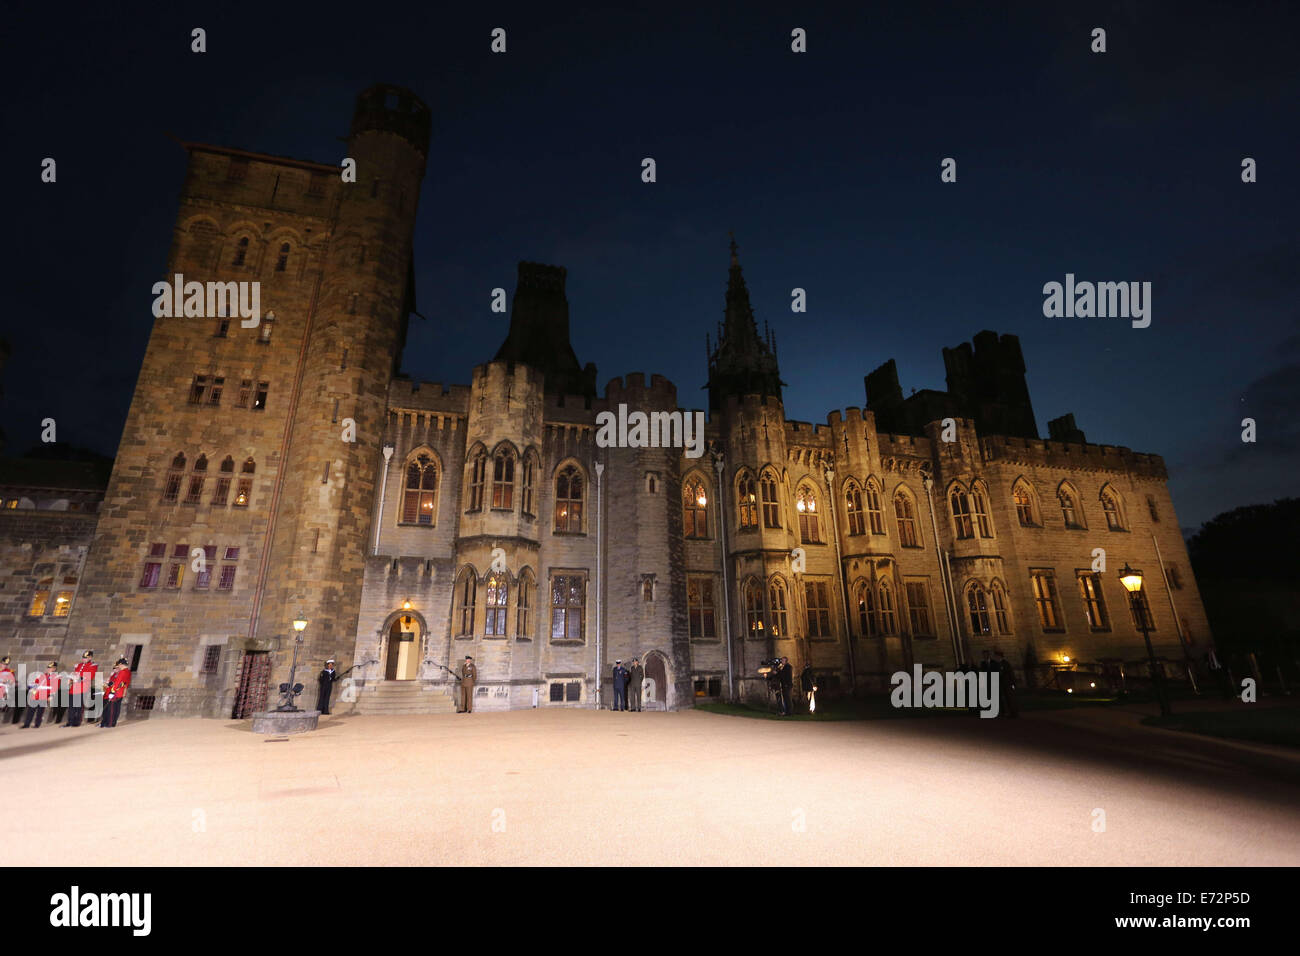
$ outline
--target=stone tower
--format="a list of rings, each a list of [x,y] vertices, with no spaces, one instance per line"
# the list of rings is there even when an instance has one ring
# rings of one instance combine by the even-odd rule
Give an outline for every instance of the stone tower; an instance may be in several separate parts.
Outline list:
[[[406,90],[381,84],[358,97],[345,156],[356,160],[356,182],[342,182],[340,167],[188,142],[189,164],[164,280],[258,285],[261,311],[255,322],[208,302],[155,319],[87,566],[73,630],[79,645],[95,649],[101,660],[139,646],[135,688],[159,710],[228,717],[236,697],[274,706],[258,690],[287,678],[295,616],[308,619],[299,679],[323,656],[350,648],[358,611],[356,589],[343,586],[360,578],[389,383],[402,345],[410,300],[412,232],[431,126],[428,107]],[[345,440],[345,419],[352,419],[355,441]]]

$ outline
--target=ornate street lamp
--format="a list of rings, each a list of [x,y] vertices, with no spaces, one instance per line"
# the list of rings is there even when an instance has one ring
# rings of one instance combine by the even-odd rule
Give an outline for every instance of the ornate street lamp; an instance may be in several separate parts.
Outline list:
[[[1120,580],[1129,595],[1132,612],[1142,631],[1147,651],[1149,664],[1160,710],[1162,716],[1170,716],[1172,712],[1165,690],[1162,671],[1158,667],[1149,635],[1149,626],[1145,607],[1139,600],[1144,581],[1142,571],[1132,568],[1126,563],[1119,573]]]
[[[280,705],[276,710],[280,712],[296,712],[300,709],[295,706],[295,699],[303,691],[303,684],[295,683],[296,667],[299,649],[303,644],[303,634],[308,622],[304,619],[294,619],[293,628],[295,632],[294,653],[288,682],[280,684]]]

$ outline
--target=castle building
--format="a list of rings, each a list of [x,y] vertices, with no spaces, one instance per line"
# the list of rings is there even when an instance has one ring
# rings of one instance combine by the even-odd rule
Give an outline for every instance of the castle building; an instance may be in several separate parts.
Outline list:
[[[364,713],[450,710],[453,670],[470,654],[478,666],[480,708],[607,705],[613,661],[641,657],[649,683],[647,707],[678,708],[706,699],[766,696],[758,665],[774,655],[811,663],[828,689],[883,688],[892,672],[917,664],[944,669],[1001,648],[1019,669],[1044,678],[1078,661],[1117,666],[1145,658],[1143,637],[1116,572],[1126,563],[1146,570],[1145,606],[1157,652],[1174,663],[1211,638],[1159,457],[1087,442],[1070,414],[1051,422],[1051,439],[1039,439],[1017,338],[988,332],[944,354],[948,389],[902,396],[893,360],[866,376],[866,406],[831,412],[823,426],[786,419],[775,337],[759,333],[733,239],[723,322],[709,348],[703,454],[682,446],[686,417],[671,381],[634,372],[597,388],[595,366],[581,365],[570,340],[564,268],[522,262],[502,347],[463,384],[417,383],[399,374],[408,314],[414,307],[413,228],[430,138],[430,110],[409,91],[380,84],[358,97],[346,154],[356,160],[356,182],[342,182],[338,167],[192,142],[166,274],[194,282],[260,282],[262,318],[254,328],[223,314],[157,317],[65,630],[14,645],[14,657],[134,654],[137,690],[155,712],[240,718],[271,705],[295,658],[301,680],[331,656],[350,672],[344,702]],[[649,419],[649,439],[607,448],[601,421],[635,412]]]

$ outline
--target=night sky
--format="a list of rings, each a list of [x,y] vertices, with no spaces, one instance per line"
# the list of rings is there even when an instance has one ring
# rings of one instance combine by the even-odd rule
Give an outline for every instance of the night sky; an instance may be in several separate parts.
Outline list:
[[[599,384],[634,370],[667,375],[685,407],[706,406],[704,337],[722,316],[729,230],[734,230],[758,320],[776,330],[788,416],[821,423],[829,410],[865,404],[862,375],[894,356],[904,390],[945,387],[941,351],[985,328],[1020,336],[1038,425],[1071,410],[1090,440],[1165,455],[1181,525],[1193,527],[1225,509],[1296,493],[1300,450],[1300,205],[1297,194],[1300,14],[1294,4],[973,4],[968,8],[907,2],[803,10],[744,3],[702,11],[658,3],[622,4],[622,12],[568,12],[553,3],[450,11],[444,5],[198,4],[187,10],[101,3],[81,12],[58,4],[5,16],[4,167],[9,188],[3,333],[12,345],[0,413],[11,456],[39,443],[41,418],[56,418],[59,440],[113,454],[152,323],[150,289],[164,269],[187,156],[167,135],[337,164],[357,92],[377,81],[408,85],[432,107],[434,131],[415,238],[418,305],[402,367],[414,379],[464,384],[504,339],[509,317],[489,311],[494,286],[513,294],[519,259],[567,266],[572,338],[580,362],[596,362]],[[1154,321],[1143,330],[1122,319],[1044,318],[1042,285],[1070,273],[1091,281],[1151,281]],[[1242,445],[1240,420],[1257,419],[1259,443]],[[207,29],[208,53],[190,53],[192,27]],[[40,183],[40,160],[57,159],[58,183]],[[942,158],[957,159],[958,183],[940,183]],[[490,31],[506,28],[508,53],[490,53]],[[1108,53],[1090,53],[1092,28],[1106,28]],[[807,29],[808,53],[790,52],[792,28]],[[791,288],[807,290],[808,313],[791,313]],[[1241,160],[1257,159],[1259,182],[1242,184]],[[658,183],[641,182],[641,159],[657,160]]]

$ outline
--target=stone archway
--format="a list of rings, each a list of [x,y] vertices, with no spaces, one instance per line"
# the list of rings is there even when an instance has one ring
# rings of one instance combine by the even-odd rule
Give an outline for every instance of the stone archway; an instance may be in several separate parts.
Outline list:
[[[383,680],[415,680],[421,677],[423,662],[426,656],[429,631],[422,615],[412,610],[398,610],[388,616],[381,630],[378,658],[378,668]]]
[[[670,675],[667,657],[658,651],[650,651],[644,655],[645,679],[642,707],[646,710],[669,710],[672,704]]]

